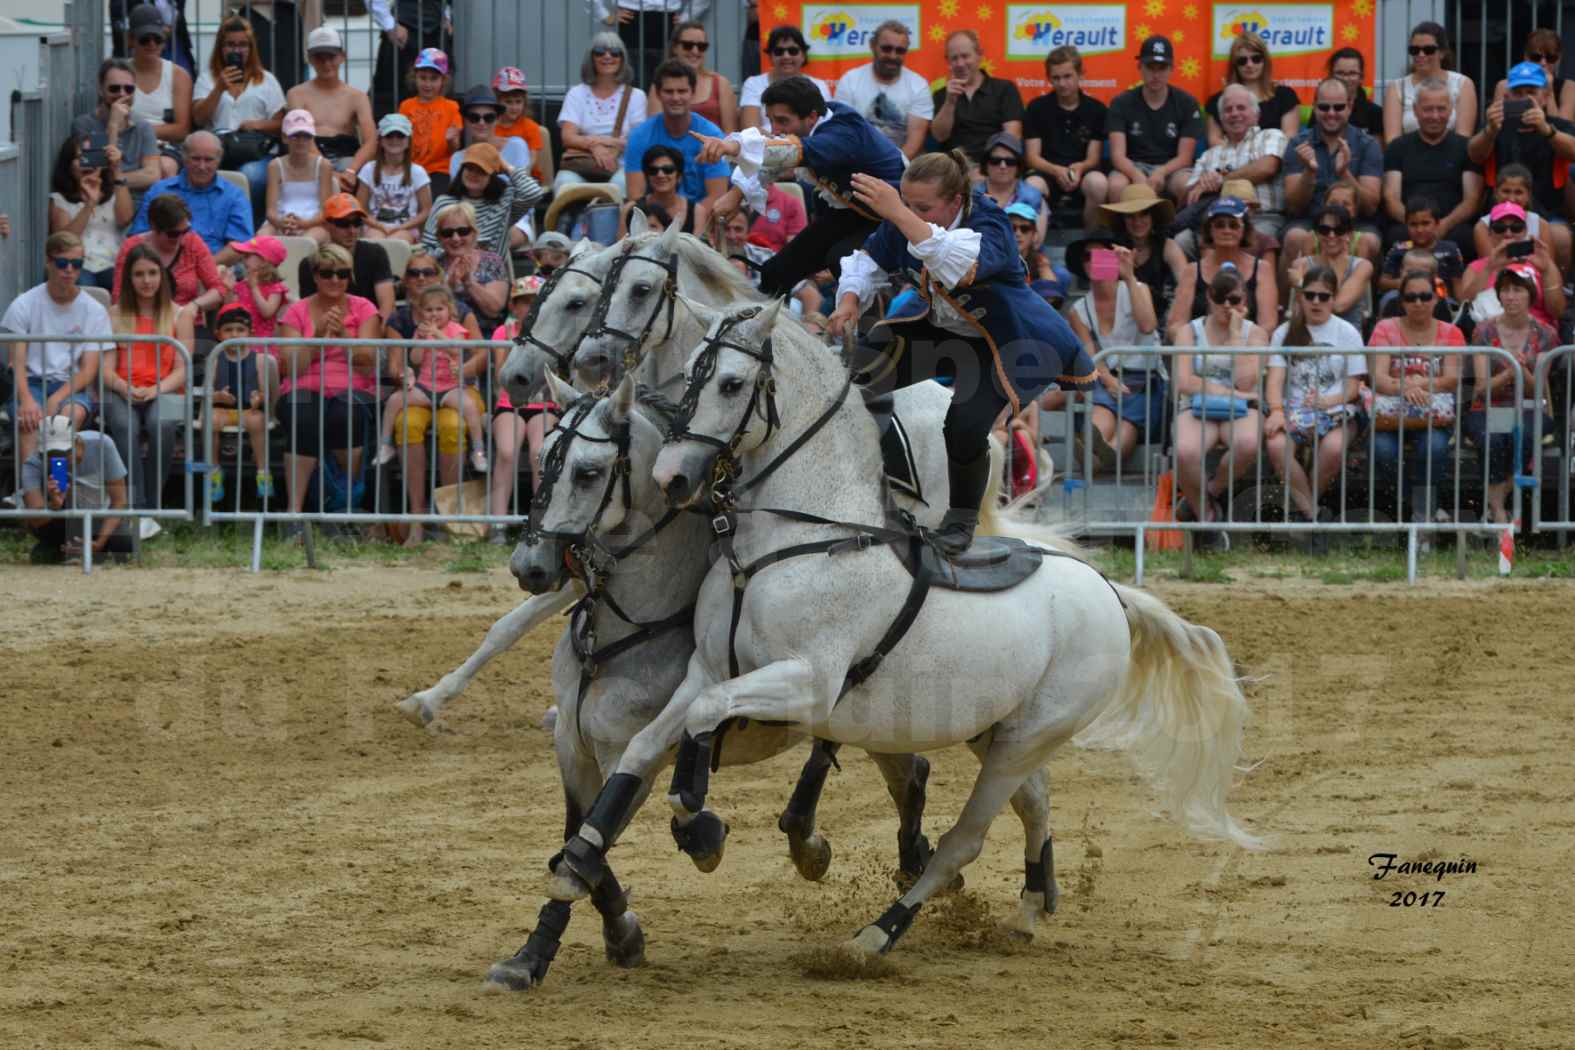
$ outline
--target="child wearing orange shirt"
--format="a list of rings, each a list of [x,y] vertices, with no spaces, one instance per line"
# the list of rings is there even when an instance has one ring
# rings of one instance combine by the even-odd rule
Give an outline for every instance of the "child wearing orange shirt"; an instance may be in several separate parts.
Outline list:
[[[524,73],[516,67],[502,67],[493,80],[493,89],[502,108],[494,133],[497,139],[518,138],[524,140],[531,152],[532,161],[531,176],[544,185],[550,184],[554,176],[550,142],[541,126],[527,115],[528,99],[528,87]]]
[[[424,168],[434,183],[433,194],[440,194],[447,186],[451,156],[461,141],[463,125],[458,103],[446,96],[449,85],[449,59],[441,49],[427,48],[419,52],[412,74],[417,94],[401,103],[398,111],[410,120],[413,128],[410,146],[410,160]]]

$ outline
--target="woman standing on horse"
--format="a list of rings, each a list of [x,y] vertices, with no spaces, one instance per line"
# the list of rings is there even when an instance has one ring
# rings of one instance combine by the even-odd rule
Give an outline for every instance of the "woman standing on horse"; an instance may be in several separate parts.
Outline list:
[[[933,378],[950,378],[954,396],[944,422],[951,491],[949,508],[932,540],[943,553],[955,557],[970,546],[990,471],[988,440],[993,422],[1009,407],[1013,416],[1055,382],[1063,389],[1087,389],[1096,381],[1095,368],[1072,329],[1054,309],[1028,287],[1009,218],[989,196],[971,189],[966,158],[955,151],[921,156],[906,169],[899,191],[884,180],[859,173],[851,177],[857,203],[884,220],[859,250],[842,260],[837,309],[830,318],[829,331],[838,336],[859,317],[887,275],[910,274],[919,294],[861,338],[854,365],[868,394],[878,394]],[[1108,386],[1116,381],[1104,372],[1096,377]]]

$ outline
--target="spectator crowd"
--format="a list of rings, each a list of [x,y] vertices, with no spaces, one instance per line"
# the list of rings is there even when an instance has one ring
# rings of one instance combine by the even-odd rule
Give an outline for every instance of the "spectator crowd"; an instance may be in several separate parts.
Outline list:
[[[993,201],[1011,222],[1027,285],[1062,309],[1087,347],[1193,346],[1191,355],[1113,354],[1092,395],[1051,394],[1009,424],[1034,438],[1037,409],[1088,396],[1099,464],[1110,468],[1145,442],[1174,443],[1182,517],[1220,518],[1231,486],[1262,458],[1285,478],[1294,518],[1327,519],[1329,485],[1371,428],[1372,471],[1397,487],[1403,513],[1449,514],[1409,494],[1436,490],[1447,476],[1457,429],[1488,463],[1490,516],[1507,521],[1506,493],[1521,464],[1488,411],[1548,412],[1513,402],[1515,370],[1500,355],[1436,355],[1431,348],[1472,345],[1509,352],[1530,395],[1537,356],[1570,339],[1575,85],[1560,76],[1561,38],[1539,28],[1503,82],[1478,86],[1455,69],[1445,29],[1424,21],[1407,38],[1408,73],[1369,99],[1362,52],[1337,50],[1307,104],[1274,77],[1271,47],[1250,31],[1231,43],[1224,84],[1202,102],[1172,84],[1175,48],[1163,35],[1143,39],[1134,55],[1136,83],[1106,105],[1085,93],[1078,50],[1060,46],[1045,58],[1046,93],[1027,100],[1012,81],[995,77],[978,33],[959,29],[944,40],[947,80],[936,90],[904,64],[913,40],[904,24],[887,21],[870,37],[870,60],[829,83],[802,73],[813,46],[794,25],[769,29],[763,70],[736,85],[707,65],[710,33],[670,3],[597,4],[601,21],[552,129],[532,120],[529,72],[511,66],[456,84],[446,16],[426,0],[369,4],[382,38],[371,96],[344,81],[345,43],[331,26],[281,34],[262,13],[226,18],[204,57],[165,4],[115,9],[125,55],[102,63],[96,104],[58,145],[48,206],[45,281],[8,304],[0,330],[37,338],[8,349],[22,501],[61,505],[45,457],[70,449],[97,507],[159,507],[181,437],[189,387],[201,386],[218,426],[239,428],[256,462],[255,496],[286,510],[361,500],[367,467],[400,462],[410,511],[425,512],[437,486],[480,475],[495,514],[529,499],[514,491],[516,467],[532,463],[553,408],[545,399],[516,407],[491,381],[503,354],[452,344],[512,335],[576,236],[616,237],[633,209],[704,238],[769,291],[789,294],[806,325],[825,327],[841,260],[875,228],[815,172],[772,169],[769,145],[855,127],[884,141],[892,181],[921,154],[957,150],[969,161],[976,196]],[[200,350],[230,338],[405,339],[401,348],[267,346],[184,360],[157,336]],[[588,209],[559,229],[541,229],[548,207],[617,201],[615,226],[598,228]],[[39,519],[41,558],[67,546]],[[1054,231],[1076,231],[1061,266],[1052,250]],[[115,521],[100,549],[118,549],[131,526]],[[206,498],[226,500],[224,472],[208,474]],[[276,482],[269,434],[288,438]],[[211,433],[188,459],[215,461]],[[268,10],[289,20],[296,5],[275,1]]]

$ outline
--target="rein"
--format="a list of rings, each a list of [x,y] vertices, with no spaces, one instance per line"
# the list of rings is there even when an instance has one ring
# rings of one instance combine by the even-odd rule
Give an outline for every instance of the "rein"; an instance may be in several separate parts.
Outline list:
[[[536,337],[533,332],[535,322],[561,278],[568,273],[576,273],[590,280],[600,289],[604,281],[588,271],[573,265],[566,265],[554,271],[544,283],[523,322],[515,341],[522,345],[538,349],[553,361],[559,378],[566,380],[570,379],[570,367],[578,342],[566,350],[560,351]]]

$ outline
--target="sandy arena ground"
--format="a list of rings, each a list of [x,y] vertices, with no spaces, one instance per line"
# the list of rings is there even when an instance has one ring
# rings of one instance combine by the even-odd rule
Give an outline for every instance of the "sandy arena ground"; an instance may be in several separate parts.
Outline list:
[[[926,907],[883,980],[828,979],[807,965],[808,947],[837,944],[890,900],[894,818],[874,767],[854,753],[830,780],[820,816],[836,855],[824,884],[799,881],[774,824],[803,755],[716,776],[711,801],[734,826],[723,868],[703,877],[672,847],[663,805],[647,805],[614,857],[648,933],[648,966],[621,972],[604,964],[595,913],[580,911],[545,989],[522,996],[482,994],[481,975],[525,941],[561,827],[560,790],[540,716],[549,702],[543,667],[561,620],[531,636],[449,708],[447,732],[426,734],[396,717],[390,704],[458,662],[518,594],[507,577],[359,567],[312,574],[112,570],[87,581],[65,569],[6,568],[0,587],[10,626],[0,639],[7,717],[0,732],[0,1048],[30,1047],[801,1047],[1572,1047],[1575,840],[1569,584],[1451,584],[1363,589],[1273,583],[1161,587],[1182,614],[1219,629],[1244,672],[1258,676],[1248,754],[1262,764],[1238,782],[1232,809],[1277,844],[1265,855],[1191,841],[1152,814],[1152,799],[1120,756],[1064,751],[1052,765],[1062,909],[1030,947],[1002,935],[1021,880],[1021,830],[1008,811],[961,893]],[[976,768],[964,750],[935,755],[926,829],[934,839],[959,807]],[[1475,875],[1373,878],[1369,855],[1476,861]],[[1396,892],[1444,891],[1440,906],[1390,907]]]

